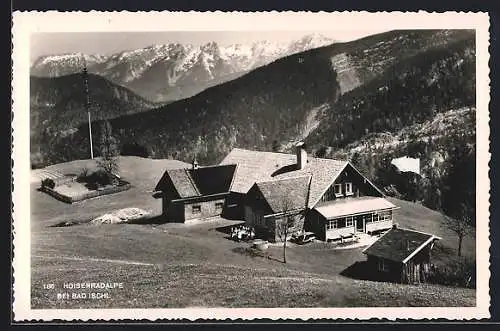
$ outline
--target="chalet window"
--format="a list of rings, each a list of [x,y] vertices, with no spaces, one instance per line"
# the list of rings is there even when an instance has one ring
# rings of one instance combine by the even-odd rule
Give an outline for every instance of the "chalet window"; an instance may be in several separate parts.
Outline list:
[[[201,205],[192,205],[192,212],[193,214],[197,213],[201,213]]]
[[[352,215],[351,217],[346,217],[345,224],[346,227],[353,227],[354,223]]]
[[[337,220],[330,220],[327,224],[327,230],[331,230],[336,229],[338,228],[338,224],[339,225]]]
[[[366,214],[362,216],[363,221],[366,223],[372,222],[372,215],[370,214]]]
[[[374,212],[376,213],[372,213],[372,222],[377,222],[379,221],[379,217],[378,213]]]
[[[353,188],[352,183],[348,182],[346,183],[345,184],[345,191],[347,196],[352,195],[353,195]]]
[[[384,212],[380,212],[379,215],[379,221],[390,221],[392,218],[391,211],[386,211]]]
[[[224,204],[222,203],[224,202],[216,202],[215,204],[215,208],[216,210],[220,210],[222,209]]]
[[[337,197],[342,196],[342,184],[335,184],[334,187],[335,196]]]
[[[390,271],[389,270],[387,261],[381,258],[378,261],[378,270],[384,272]]]

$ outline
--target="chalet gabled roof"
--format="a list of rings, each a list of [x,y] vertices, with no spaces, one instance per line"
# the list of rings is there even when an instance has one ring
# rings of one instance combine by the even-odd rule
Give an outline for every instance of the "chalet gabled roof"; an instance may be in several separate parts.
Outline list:
[[[311,176],[310,189],[308,203],[308,207],[313,207],[328,188],[348,164],[348,161],[318,158],[308,156],[306,167],[302,169],[296,169],[297,158],[295,154],[289,154],[246,150],[244,149],[234,148],[220,164],[239,164],[236,173],[231,191],[246,194],[254,183],[272,180]]]
[[[237,165],[233,164],[225,165],[202,167],[195,169],[189,169],[188,171],[197,188],[201,195],[206,195],[229,192],[232,184]]]
[[[165,191],[167,186],[172,185],[174,189],[178,194],[179,198],[184,198],[198,196],[201,194],[197,189],[188,172],[188,169],[167,169],[162,177],[156,186],[155,191]]]
[[[254,183],[255,187],[259,190],[269,206],[272,213],[278,213],[301,209],[305,209],[307,207],[309,187],[311,176],[303,176],[301,177],[290,178]]]
[[[440,240],[441,238],[435,235],[408,229],[398,228],[393,228],[362,252],[365,254],[397,262],[407,263],[411,258],[434,240]]]
[[[188,198],[229,192],[237,166],[233,164],[227,165],[203,167],[192,169],[167,169],[162,177],[156,186],[155,191],[166,191],[169,186],[173,186],[174,190],[178,193],[179,198]]]

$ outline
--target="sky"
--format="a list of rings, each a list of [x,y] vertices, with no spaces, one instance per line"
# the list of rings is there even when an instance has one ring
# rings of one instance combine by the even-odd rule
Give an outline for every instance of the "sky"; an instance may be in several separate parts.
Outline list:
[[[280,41],[291,41],[312,33],[317,33],[341,42],[358,39],[373,34],[384,32],[384,30],[328,30],[326,31],[173,31],[151,32],[79,32],[63,33],[59,32],[51,33],[32,33],[30,43],[30,60],[32,64],[39,56],[80,52],[90,54],[101,54],[106,55],[127,50],[141,48],[157,44],[163,44],[175,42],[185,44],[190,43],[196,45],[204,44],[213,40],[221,45],[241,43],[248,43],[259,40]]]

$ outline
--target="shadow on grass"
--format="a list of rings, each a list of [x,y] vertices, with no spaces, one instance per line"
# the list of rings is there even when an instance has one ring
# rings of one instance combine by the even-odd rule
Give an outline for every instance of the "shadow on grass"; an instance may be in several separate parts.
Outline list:
[[[121,223],[115,223],[116,225],[123,224],[140,224],[144,225],[153,224],[161,224],[170,223],[161,215],[154,215],[156,216],[144,217],[137,219],[129,220],[125,222]],[[85,224],[89,223],[93,220],[91,219],[87,219],[89,220],[73,221],[62,221],[52,225],[47,226],[49,227],[66,227]]]
[[[78,225],[85,223],[91,222],[89,221],[63,221],[52,225],[47,226],[50,227],[66,227]]]
[[[145,225],[150,224],[158,224],[173,223],[173,222],[166,220],[165,216],[163,215],[153,215],[151,216],[143,217],[138,219],[130,220],[125,223],[130,224],[141,224]]]
[[[354,279],[361,280],[372,280],[370,281],[376,280],[375,278],[370,275],[374,272],[369,267],[368,263],[365,261],[358,261],[356,262],[345,269],[340,273],[343,276]]]
[[[249,247],[236,247],[231,250],[231,251],[235,253],[236,253],[253,258],[263,258],[274,261],[278,262],[283,263],[283,261],[272,256],[266,251],[261,251],[257,249]]]

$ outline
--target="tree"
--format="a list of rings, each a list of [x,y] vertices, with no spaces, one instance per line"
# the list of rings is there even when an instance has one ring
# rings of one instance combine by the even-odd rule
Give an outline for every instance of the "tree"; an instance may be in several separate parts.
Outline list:
[[[445,216],[445,225],[457,235],[458,239],[458,256],[461,257],[462,252],[462,248],[463,238],[467,235],[471,233],[471,229],[470,210],[469,212],[470,207],[466,204],[462,202],[458,215],[455,217]]]
[[[361,169],[362,165],[362,158],[361,154],[357,151],[353,153],[350,159],[350,161],[358,170]]]
[[[272,152],[279,152],[281,147],[280,142],[279,144],[278,140],[273,140],[272,145]]]
[[[429,171],[428,177],[425,182],[425,186],[424,188],[425,194],[424,201],[424,205],[432,209],[437,210],[441,210],[442,202],[442,194],[441,181],[438,172],[436,168],[431,168]]]
[[[101,158],[96,160],[97,166],[105,172],[108,176],[110,180],[114,181],[116,178],[116,174],[119,170],[118,158],[119,154],[118,140],[112,135],[112,128],[109,122],[105,121],[101,126],[100,147]]]
[[[315,154],[316,157],[321,158],[325,158],[327,153],[327,149],[328,150],[326,146],[323,145],[319,148],[318,148]]]
[[[133,142],[126,143],[122,145],[121,150],[121,155],[126,155],[143,157],[145,158],[149,157],[149,153],[147,148],[144,146],[135,141],[131,141]]]
[[[442,208],[446,214],[455,217],[463,217],[462,212],[462,204],[468,207],[464,209],[468,213],[467,217],[471,223],[469,224],[475,227],[475,220],[476,208],[475,204],[476,196],[476,171],[475,146],[469,146],[465,141],[457,141],[451,149],[449,158],[445,161],[444,168],[448,170],[443,180],[442,187]]]
[[[291,234],[295,233],[298,229],[303,220],[303,216],[301,211],[294,210],[292,203],[288,197],[283,197],[281,200],[281,207],[282,217],[275,220],[276,223],[275,227],[277,236],[279,240],[283,242],[283,263],[287,263],[286,256],[287,240]]]

